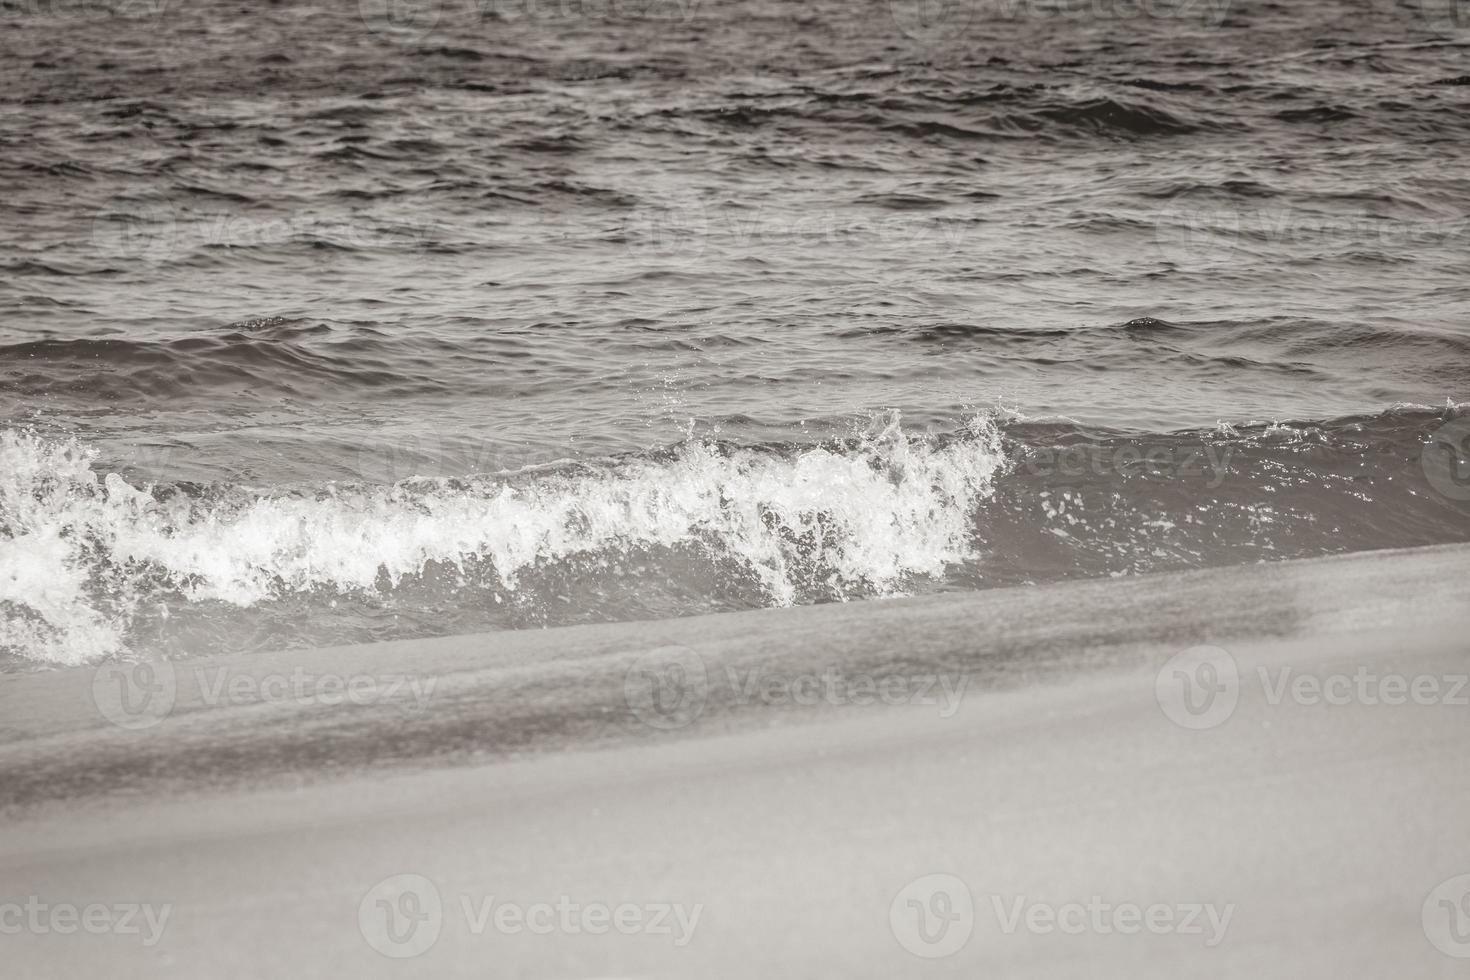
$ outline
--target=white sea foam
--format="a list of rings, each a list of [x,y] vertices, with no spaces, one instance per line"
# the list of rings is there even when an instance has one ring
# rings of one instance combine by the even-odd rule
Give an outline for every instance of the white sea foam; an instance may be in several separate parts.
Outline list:
[[[488,560],[505,588],[514,589],[526,569],[583,555],[653,547],[694,547],[742,564],[757,579],[770,604],[798,601],[798,583],[820,573],[833,595],[894,593],[910,575],[940,576],[948,565],[974,556],[971,515],[1004,464],[998,433],[987,419],[976,418],[962,434],[945,439],[903,433],[895,416],[879,431],[849,443],[779,450],[690,441],[661,454],[584,465],[519,480],[423,481],[386,488],[332,487],[313,494],[257,495],[235,489],[207,499],[131,486],[118,475],[97,473],[85,445],[14,431],[0,432],[0,650],[50,662],[79,663],[126,652],[128,629],[138,605],[163,593],[248,606],[288,594],[373,592],[421,572],[429,561],[457,565]]]

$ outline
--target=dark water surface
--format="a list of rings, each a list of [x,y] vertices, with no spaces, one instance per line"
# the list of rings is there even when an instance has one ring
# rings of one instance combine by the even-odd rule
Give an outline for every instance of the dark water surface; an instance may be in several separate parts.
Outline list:
[[[1470,396],[1470,8],[1450,0],[1277,3],[1213,0],[775,3],[648,0],[276,3],[5,0],[0,23],[0,665],[308,645],[972,588],[1470,539],[1470,429],[1459,403]]]

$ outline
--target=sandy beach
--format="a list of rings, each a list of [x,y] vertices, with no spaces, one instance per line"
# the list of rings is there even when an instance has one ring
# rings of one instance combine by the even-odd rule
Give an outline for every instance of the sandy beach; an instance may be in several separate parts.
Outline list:
[[[804,0],[348,0],[342,1],[6,0],[0,22],[0,915],[0,979],[827,980],[1470,979],[1470,228],[1468,3],[1238,0]]]
[[[1470,866],[1464,675],[1470,667],[1470,547],[1442,547],[1042,587],[174,663],[152,676],[119,666],[0,677],[6,729],[0,760],[4,902],[6,958],[17,976],[862,976],[1464,976],[1466,947],[1451,912]],[[107,693],[152,683],[152,700]]]

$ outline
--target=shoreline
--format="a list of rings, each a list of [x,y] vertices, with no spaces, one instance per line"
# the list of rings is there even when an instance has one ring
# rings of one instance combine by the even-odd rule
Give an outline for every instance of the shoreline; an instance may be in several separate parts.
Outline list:
[[[1470,872],[1464,695],[1450,688],[1470,667],[1470,546],[1449,546],[1131,579],[524,634],[485,650],[492,635],[212,662],[258,680],[307,659],[320,671],[389,671],[416,645],[421,675],[439,679],[425,707],[250,703],[209,706],[186,679],[172,714],[128,732],[100,718],[79,670],[0,682],[0,694],[32,734],[0,746],[0,782],[11,803],[0,842],[6,901],[141,902],[170,913],[152,946],[135,935],[7,935],[8,956],[24,976],[232,976],[240,969],[301,977],[667,976],[750,975],[1122,977],[1260,973],[1306,977],[1459,976],[1452,935],[1433,924],[1432,892]],[[544,935],[486,916],[487,901],[514,910],[676,908],[683,932],[593,930],[569,918]],[[694,653],[706,671],[702,700],[629,698],[625,682],[638,657],[673,645]],[[800,704],[795,680],[832,670],[842,678],[969,677],[954,703],[904,687],[894,704],[859,700],[854,685]],[[438,902],[425,948],[404,947],[373,918],[376,900],[402,901],[404,880]],[[905,900],[962,904],[957,947],[943,955],[907,918]],[[1169,685],[1176,671],[1230,682],[1230,696],[1200,708]],[[1121,934],[1118,908],[1179,913],[1172,932]],[[1045,927],[1046,917],[1086,912],[1092,925],[1075,934]],[[730,671],[792,683],[742,689]],[[1203,932],[1184,927],[1181,910],[1209,908]],[[1441,681],[1429,701],[1406,695],[1424,677]],[[1207,675],[1185,652],[1210,643]]]
[[[959,700],[963,693],[1069,682],[1080,676],[1154,663],[1192,645],[1323,636],[1390,621],[1423,633],[1470,612],[1469,545],[1445,545],[1282,562],[853,603],[764,609],[666,620],[601,624],[92,668],[0,677],[0,699],[8,705],[0,750],[0,815],[57,802],[159,790],[213,789],[424,767],[480,764],[575,749],[688,738],[836,716],[886,701]],[[832,673],[888,683],[889,690],[831,692]],[[905,699],[890,698],[896,679],[931,678],[926,690],[914,679]],[[667,687],[677,673],[683,687]]]

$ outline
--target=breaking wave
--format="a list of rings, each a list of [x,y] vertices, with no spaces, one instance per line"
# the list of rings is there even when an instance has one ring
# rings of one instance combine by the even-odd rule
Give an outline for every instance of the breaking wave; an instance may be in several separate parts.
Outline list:
[[[664,449],[457,478],[258,489],[236,483],[142,483],[108,471],[92,446],[27,430],[0,431],[0,671],[130,656],[173,657],[692,615],[709,612],[1114,576],[1470,540],[1470,416],[1452,404],[1439,410],[1416,406],[1321,421],[1243,422],[1166,433],[1126,432],[1059,420],[980,416],[937,431],[905,431],[897,414],[874,417],[852,436],[820,442],[747,444],[692,436]]]
[[[959,432],[936,437],[905,434],[896,419],[851,440],[812,446],[745,447],[695,439],[661,452],[564,466],[529,474],[401,483],[392,487],[336,486],[294,492],[131,484],[115,473],[98,473],[88,446],[20,430],[0,435],[0,652],[67,665],[129,652],[133,633],[183,603],[244,608],[293,597],[384,596],[431,573],[451,591],[480,590],[483,601],[503,602],[534,574],[559,565],[595,565],[614,577],[629,558],[663,552],[694,553],[756,593],[746,603],[784,604],[896,593],[913,577],[934,577],[973,554],[971,514],[1005,464],[996,427],[978,417]]]

